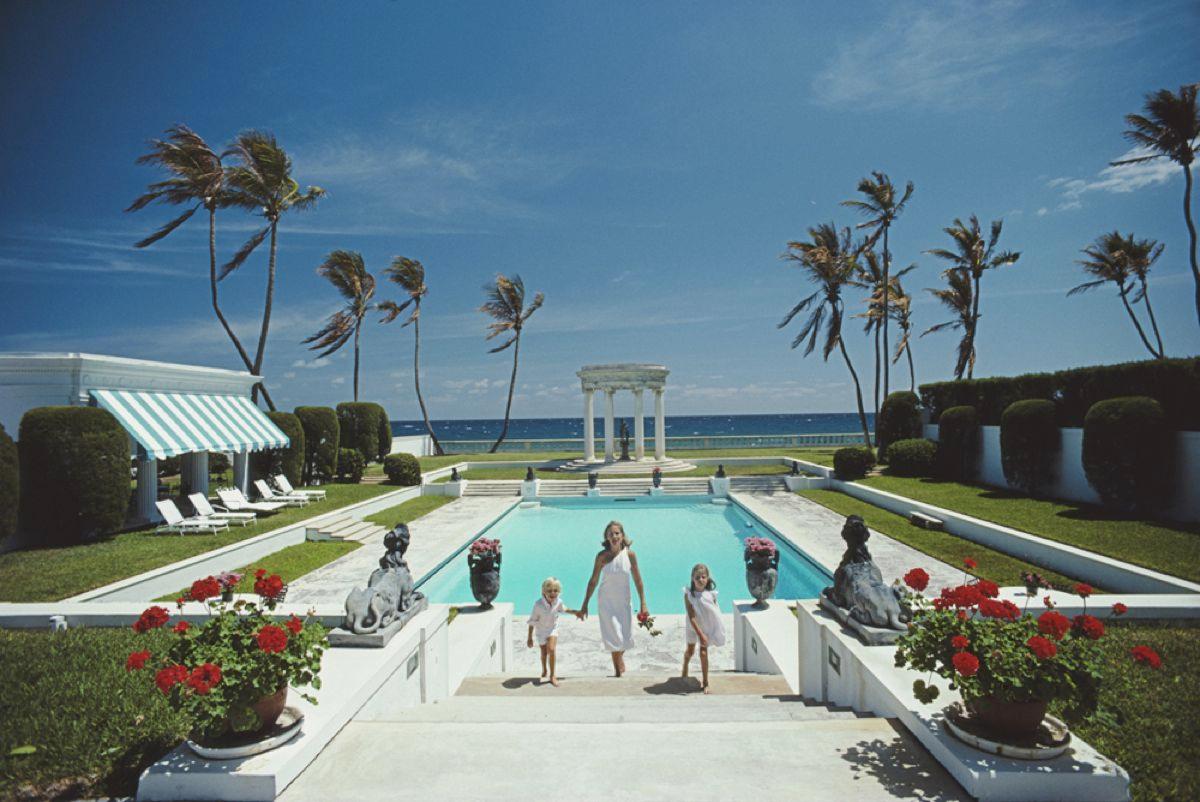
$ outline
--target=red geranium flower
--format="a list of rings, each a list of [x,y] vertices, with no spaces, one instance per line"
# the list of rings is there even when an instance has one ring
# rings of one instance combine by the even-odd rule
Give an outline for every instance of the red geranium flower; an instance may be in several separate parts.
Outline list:
[[[1054,657],[1057,652],[1057,648],[1054,643],[1041,636],[1033,636],[1027,641],[1027,645],[1039,659],[1046,659]]]
[[[963,559],[963,564],[967,570],[974,570],[977,566],[977,562],[972,558],[968,557]]]
[[[1039,632],[1045,635],[1049,635],[1056,640],[1060,640],[1071,629],[1071,622],[1067,617],[1053,610],[1047,610],[1037,619]]]
[[[924,570],[920,568],[913,568],[903,576],[903,580],[907,586],[918,592],[923,591],[928,585],[930,579],[928,573]]]
[[[196,601],[203,601],[220,595],[222,590],[219,581],[214,577],[210,576],[205,578],[197,580],[193,583],[188,593],[189,598]]]
[[[254,585],[254,592],[260,596],[267,599],[274,599],[280,596],[283,590],[283,583],[280,577],[276,573],[269,576],[258,577]]]
[[[1132,648],[1131,654],[1135,662],[1141,663],[1147,665],[1153,669],[1157,669],[1161,667],[1162,663],[1162,659],[1154,649],[1145,645],[1139,645]]]
[[[1113,604],[1112,609],[1112,615],[1117,616],[1124,615],[1128,610],[1127,606],[1122,603],[1118,602]]]
[[[181,635],[187,632],[191,625],[186,621],[179,621],[173,628],[173,632]]]
[[[303,629],[303,622],[298,617],[293,614],[285,623],[285,627],[294,635],[299,634]]]
[[[1085,583],[1078,583],[1073,588],[1075,593],[1085,599],[1094,593],[1094,589],[1089,585]]]
[[[976,606],[985,598],[976,584],[968,584],[952,588],[943,588],[939,597],[933,600],[933,606],[939,610],[950,608],[970,608]]]
[[[187,680],[187,684],[199,695],[206,695],[210,692],[212,687],[220,682],[222,675],[219,666],[212,663],[204,663],[194,669]]]
[[[979,605],[979,611],[984,617],[1015,621],[1020,617],[1020,610],[1013,602],[1006,600],[999,601],[992,599],[983,599]]]
[[[962,635],[956,635],[951,640],[952,647],[959,651],[962,651],[970,647],[969,639]]]
[[[986,597],[991,598],[995,598],[999,596],[999,588],[996,583],[985,579],[980,579],[975,583],[979,588],[980,592]]]
[[[266,570],[267,569],[259,568],[255,570],[255,579],[261,579],[267,573]]]
[[[142,669],[149,658],[151,653],[147,650],[132,652],[128,657],[125,666],[126,671],[138,670]]]
[[[1099,619],[1087,614],[1083,614],[1075,617],[1073,621],[1075,629],[1090,639],[1095,640],[1099,639],[1104,635],[1105,629],[1103,624]]]
[[[961,609],[957,611],[957,618],[964,621],[968,619],[968,615],[966,611]]]
[[[133,625],[134,631],[140,634],[162,626],[169,620],[169,614],[165,608],[156,605],[145,610]]]
[[[277,653],[282,651],[287,647],[288,637],[284,630],[277,626],[269,624],[261,628],[256,637],[259,647],[263,652],[270,653]]]
[[[168,694],[170,690],[174,685],[187,679],[190,674],[184,665],[174,664],[161,669],[157,672],[155,678],[155,682],[160,691],[164,694]]]
[[[963,651],[955,654],[951,660],[957,672],[962,676],[969,677],[976,674],[980,666],[978,658],[970,652]]]

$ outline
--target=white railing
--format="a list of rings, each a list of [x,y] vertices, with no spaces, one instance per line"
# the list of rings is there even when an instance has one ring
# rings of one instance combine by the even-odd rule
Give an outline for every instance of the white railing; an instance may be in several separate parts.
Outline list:
[[[668,451],[729,449],[738,448],[783,448],[850,445],[863,443],[862,433],[822,433],[817,434],[739,435],[705,435],[667,436],[666,445]],[[552,438],[548,439],[506,439],[497,450],[503,452],[562,451],[583,451],[583,438]],[[489,450],[495,440],[441,440],[442,448],[448,453],[481,453]],[[647,436],[648,448],[653,442],[653,437]]]

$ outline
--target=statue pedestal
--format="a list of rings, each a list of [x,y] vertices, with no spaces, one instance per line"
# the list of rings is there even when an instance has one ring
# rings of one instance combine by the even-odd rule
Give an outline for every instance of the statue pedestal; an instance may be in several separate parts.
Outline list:
[[[386,626],[372,633],[358,634],[339,626],[328,633],[328,642],[331,647],[382,648],[401,630],[408,621],[428,607],[428,600],[422,593],[416,593],[411,607],[400,614],[398,618]]]
[[[827,597],[822,595],[819,600],[820,607],[833,615],[846,627],[854,632],[861,642],[868,646],[883,645],[893,645],[904,632],[887,628],[881,628],[861,623],[850,615],[848,609],[839,607]]]

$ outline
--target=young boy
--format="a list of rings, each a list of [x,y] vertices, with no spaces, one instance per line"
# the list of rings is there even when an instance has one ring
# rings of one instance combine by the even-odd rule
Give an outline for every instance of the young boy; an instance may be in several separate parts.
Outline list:
[[[541,597],[536,601],[528,620],[527,647],[533,648],[535,632],[541,652],[542,679],[546,679],[548,672],[550,683],[557,687],[559,683],[556,674],[556,648],[558,632],[558,617],[563,613],[578,615],[578,611],[566,609],[560,597],[562,590],[561,582],[552,576],[542,582]]]

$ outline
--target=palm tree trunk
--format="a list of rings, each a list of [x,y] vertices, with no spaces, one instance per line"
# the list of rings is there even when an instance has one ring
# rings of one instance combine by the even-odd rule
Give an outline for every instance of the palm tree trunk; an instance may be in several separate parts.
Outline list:
[[[889,225],[885,222],[883,228],[883,307],[882,311],[883,317],[883,351],[885,355],[883,370],[883,396],[886,401],[889,390],[889,361],[885,356],[890,353],[888,341],[890,274],[890,258],[888,234]],[[878,401],[875,412],[878,416]]]
[[[498,438],[489,451],[489,453],[495,453],[506,436],[509,423],[509,418],[515,386],[515,380],[517,373],[519,350],[519,331],[515,338],[514,347],[514,356],[512,373],[510,379],[510,385],[502,430]]]
[[[973,379],[973,370],[975,361],[977,325],[979,317],[980,283],[980,275],[973,276],[973,289],[971,322],[970,335],[970,347],[968,353],[968,380]]]
[[[847,352],[845,348],[843,339],[839,333],[838,338],[839,348],[855,385],[857,407],[864,438],[864,443],[867,448],[873,448],[863,405],[861,388],[857,374],[853,367]]]
[[[420,307],[418,300],[416,309],[417,314],[414,318],[415,345],[414,350],[414,380],[417,399],[422,414],[426,429],[431,439],[433,450],[435,456],[442,456],[444,452],[432,428],[420,388],[419,367],[420,333],[419,315]]]
[[[1157,353],[1149,341],[1127,298],[1127,289],[1122,286],[1119,289],[1119,293],[1124,306],[1132,321],[1144,345],[1155,358],[1161,358],[1161,354]]]
[[[354,340],[354,362],[353,385],[353,399],[356,403],[359,399],[359,373],[360,353],[359,342],[362,320],[360,316],[356,324]]]
[[[1141,280],[1142,297],[1146,306],[1149,317],[1156,340],[1158,348],[1158,358],[1165,358],[1165,350],[1152,308],[1149,298],[1148,290],[1148,286],[1144,276]]]
[[[910,373],[910,392],[915,392],[915,373],[911,351],[911,345],[906,345],[905,349]]]
[[[880,397],[880,329],[877,324],[875,328],[874,355],[875,360],[874,365],[874,413],[877,417],[879,413]],[[884,360],[886,362],[886,351]]]
[[[277,220],[271,220],[271,239],[269,255],[268,277],[263,318],[253,369],[253,374],[261,376],[261,372],[269,326],[272,307],[276,266],[277,246]],[[268,406],[271,411],[275,411],[274,405],[267,399]],[[256,386],[253,400],[257,401],[257,392],[260,387]]]
[[[1184,164],[1185,180],[1184,213],[1189,234],[1190,246],[1190,263],[1195,285],[1195,300],[1198,322],[1200,322],[1200,268],[1197,264],[1197,234],[1190,210],[1190,198],[1193,180],[1190,165]]]

